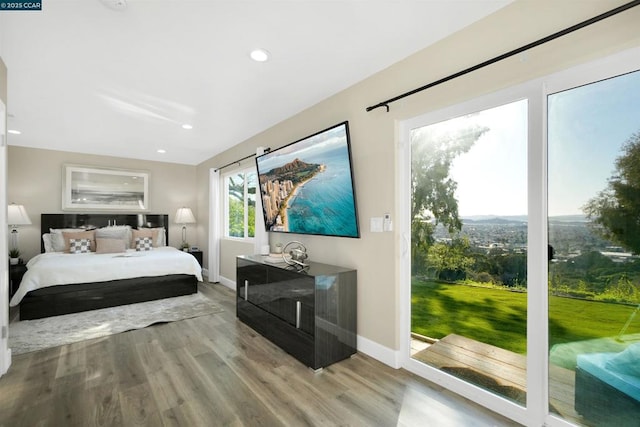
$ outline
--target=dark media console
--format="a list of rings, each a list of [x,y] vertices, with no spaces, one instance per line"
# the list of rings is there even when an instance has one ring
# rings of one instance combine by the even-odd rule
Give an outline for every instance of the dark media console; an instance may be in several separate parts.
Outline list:
[[[349,357],[356,353],[357,317],[357,270],[310,262],[307,268],[300,270],[285,264],[272,264],[264,261],[264,256],[238,256],[237,261],[237,317],[242,321],[306,365],[316,370]]]

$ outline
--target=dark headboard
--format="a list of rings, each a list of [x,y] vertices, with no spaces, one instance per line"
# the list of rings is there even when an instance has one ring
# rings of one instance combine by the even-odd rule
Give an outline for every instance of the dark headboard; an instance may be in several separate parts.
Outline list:
[[[95,228],[105,227],[109,225],[129,225],[133,228],[145,228],[165,227],[165,241],[167,245],[169,244],[168,235],[169,222],[167,214],[111,214],[101,213],[97,214],[93,213],[68,213],[66,214],[41,214],[41,234],[49,233],[51,228],[86,228],[90,229]],[[44,243],[41,238],[41,252],[44,252]]]

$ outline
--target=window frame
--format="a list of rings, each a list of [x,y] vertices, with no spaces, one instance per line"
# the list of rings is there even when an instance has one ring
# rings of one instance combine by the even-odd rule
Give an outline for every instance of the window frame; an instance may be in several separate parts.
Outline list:
[[[238,242],[254,243],[255,239],[255,228],[254,231],[254,236],[248,236],[249,227],[248,218],[249,220],[248,185],[247,175],[251,173],[255,174],[256,178],[256,198],[258,193],[257,174],[255,167],[246,167],[248,168],[239,169],[223,174],[221,180],[223,201],[223,216],[224,232],[222,238]],[[243,215],[244,215],[243,222],[244,236],[231,236],[229,233],[230,220],[229,215],[229,210],[230,206],[229,201],[229,189],[228,182],[231,177],[239,175],[239,174],[243,174],[244,178],[244,186],[243,200],[244,204]],[[255,208],[257,211],[257,204],[255,200]]]

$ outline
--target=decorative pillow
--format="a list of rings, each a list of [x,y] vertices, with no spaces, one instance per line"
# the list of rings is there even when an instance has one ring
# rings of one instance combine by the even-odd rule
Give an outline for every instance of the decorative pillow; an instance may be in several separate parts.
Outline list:
[[[55,252],[53,244],[53,235],[50,233],[46,233],[42,235],[43,244],[45,253],[54,252]]]
[[[126,251],[126,243],[123,239],[113,238],[104,238],[96,237],[96,253],[120,253]]]
[[[153,243],[152,238],[148,237],[138,237],[140,238],[136,238],[136,245],[135,247],[136,251],[147,251],[152,250],[153,246]]]
[[[82,232],[87,230],[85,229],[68,228],[58,229],[50,229],[51,239],[53,252],[65,252],[65,242],[62,232]]]
[[[91,239],[79,239],[69,238],[69,252],[74,254],[81,253],[86,253],[91,252]]]
[[[154,247],[161,247],[166,246],[165,238],[166,234],[165,229],[164,227],[160,227],[158,228],[152,228],[150,229],[154,231]]]
[[[614,356],[605,363],[605,367],[610,370],[627,375],[638,377],[640,378],[640,342],[629,346],[623,351]]]
[[[82,239],[86,239],[90,240],[90,250],[95,252],[95,230],[90,231],[76,232],[62,232],[63,237],[65,242],[64,252],[70,252],[70,239],[74,239],[77,240]]]
[[[138,238],[144,238],[146,237],[151,239],[153,245],[153,243],[154,233],[152,229],[140,229],[136,230],[132,230],[132,248],[136,248]]]
[[[106,227],[100,228],[96,230],[96,238],[120,239],[125,242],[125,249],[131,248],[132,231],[130,226],[110,226]]]

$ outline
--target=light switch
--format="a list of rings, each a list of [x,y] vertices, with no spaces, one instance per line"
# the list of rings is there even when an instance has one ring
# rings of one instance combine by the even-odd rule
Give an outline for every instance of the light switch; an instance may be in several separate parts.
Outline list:
[[[381,217],[373,217],[371,218],[370,219],[370,231],[373,232],[383,232],[383,218]]]

